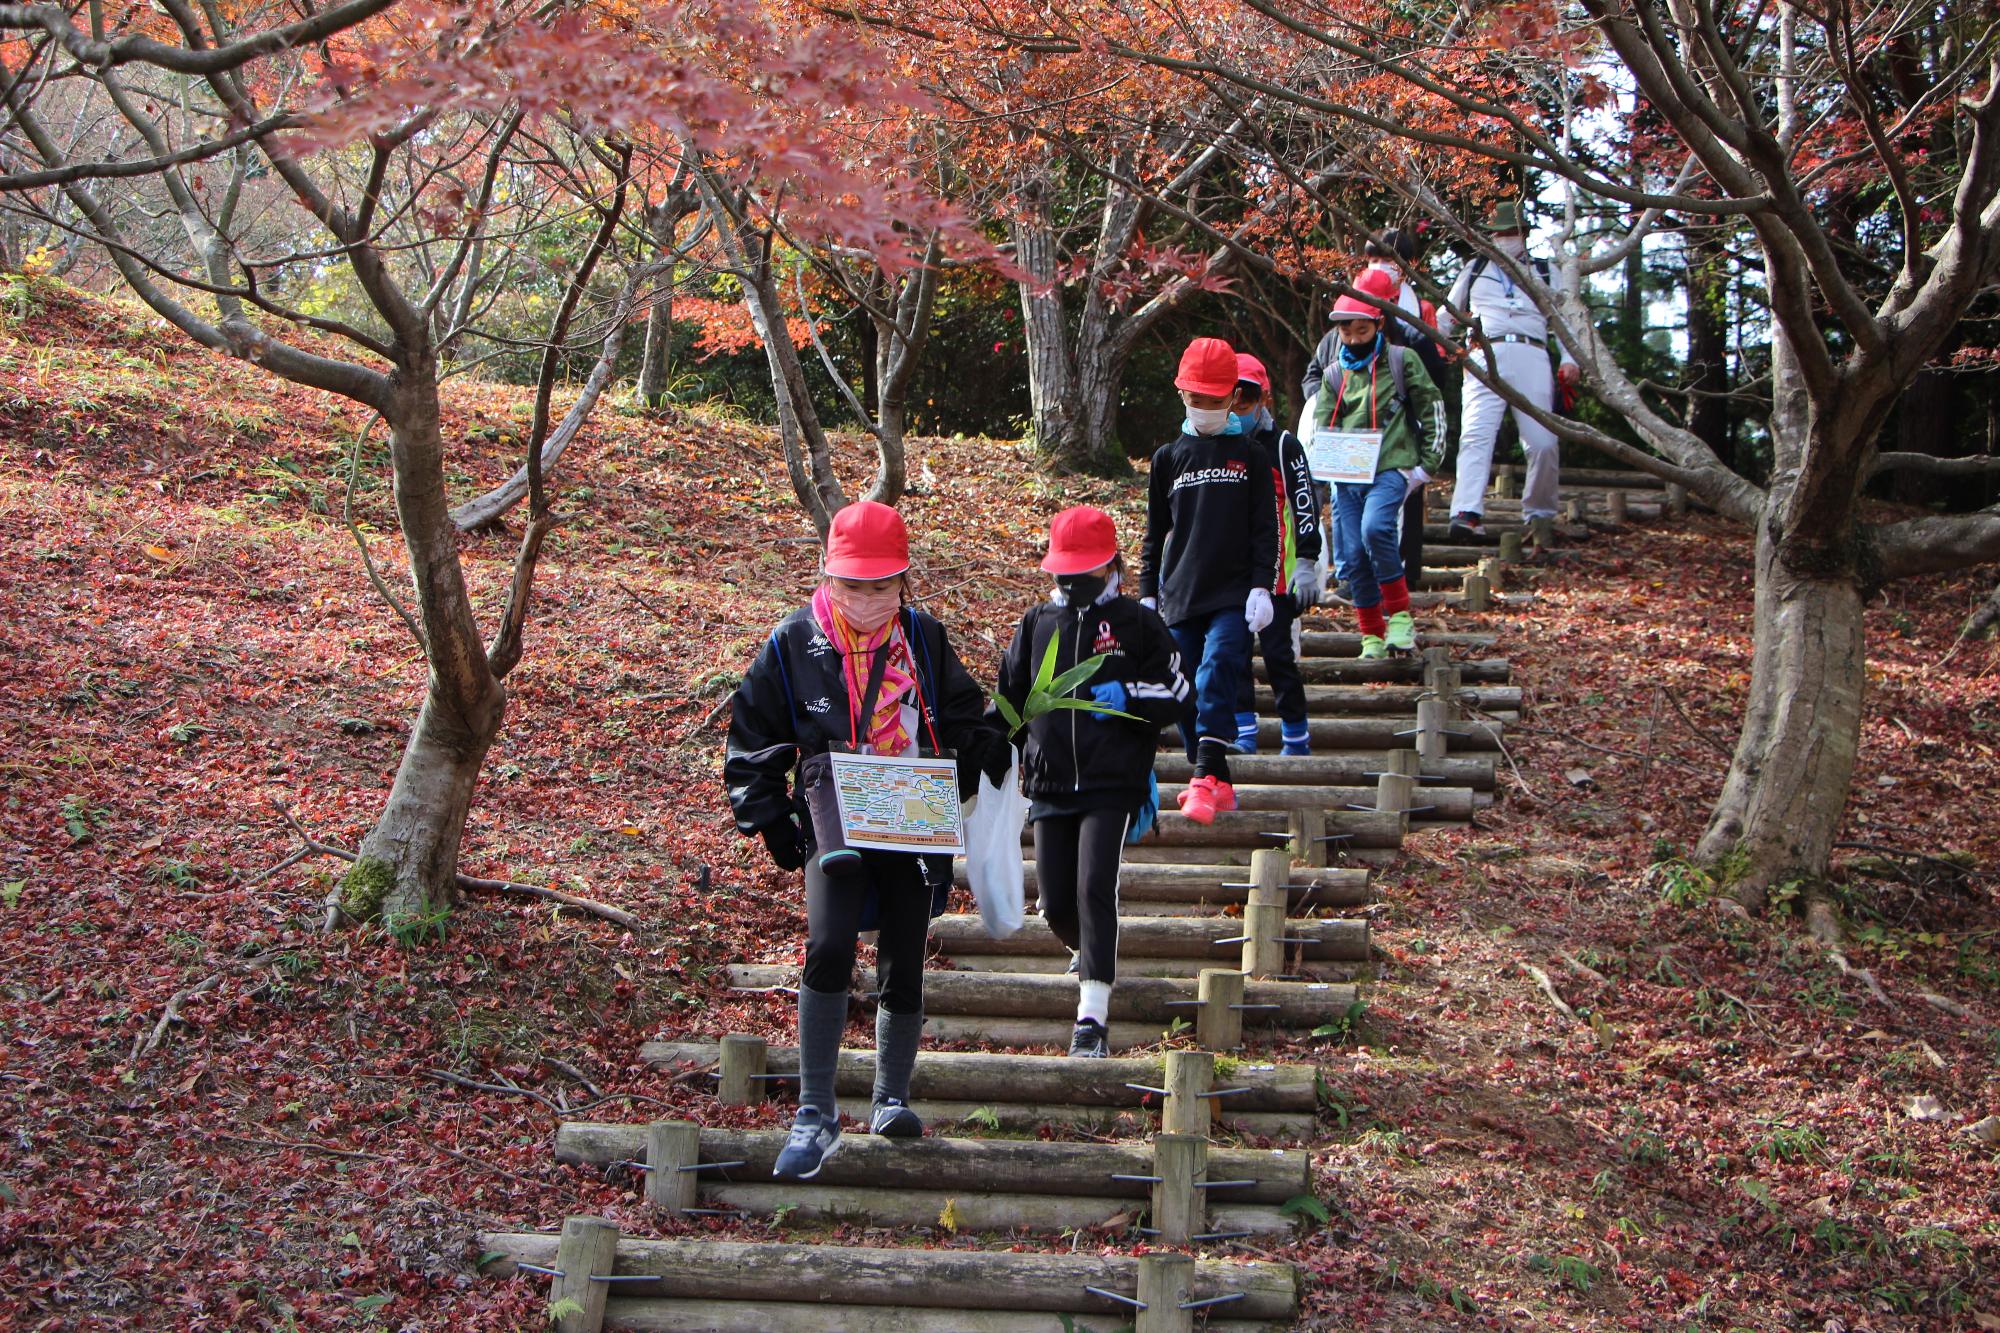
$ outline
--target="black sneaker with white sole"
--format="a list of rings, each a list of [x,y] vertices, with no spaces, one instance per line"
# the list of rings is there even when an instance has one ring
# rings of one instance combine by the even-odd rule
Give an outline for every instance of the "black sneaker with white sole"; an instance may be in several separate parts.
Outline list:
[[[1478,514],[1467,512],[1458,512],[1451,517],[1448,536],[1450,541],[1460,543],[1483,541],[1485,536],[1482,517]]]
[[[1109,1058],[1108,1030],[1104,1024],[1092,1019],[1081,1019],[1075,1025],[1068,1055],[1074,1058]]]
[[[826,1161],[839,1147],[842,1134],[836,1119],[829,1120],[817,1107],[808,1106],[799,1108],[785,1146],[777,1158],[773,1173],[774,1179],[811,1180],[818,1174]]]
[[[924,1124],[913,1109],[900,1099],[887,1097],[874,1105],[871,1120],[871,1131],[880,1136],[897,1139],[918,1138],[924,1135]]]

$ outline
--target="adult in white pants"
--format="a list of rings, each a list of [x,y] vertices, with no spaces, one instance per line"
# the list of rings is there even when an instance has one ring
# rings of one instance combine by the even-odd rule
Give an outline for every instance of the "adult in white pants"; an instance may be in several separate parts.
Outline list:
[[[1451,333],[1455,310],[1469,312],[1467,363],[1484,369],[1490,352],[1491,372],[1522,397],[1546,407],[1554,404],[1554,383],[1548,353],[1549,330],[1546,318],[1509,272],[1491,257],[1480,257],[1465,266],[1449,297],[1449,309],[1439,312],[1440,329]],[[1560,462],[1559,443],[1553,433],[1468,372],[1464,381],[1462,418],[1453,495],[1452,539],[1462,540],[1483,535],[1482,516],[1497,435],[1505,415],[1512,409],[1528,465],[1521,510],[1526,519],[1551,518],[1557,515]],[[1510,202],[1499,205],[1484,225],[1498,249],[1519,265],[1530,266],[1544,285],[1559,291],[1563,276],[1544,260],[1529,258],[1519,205]],[[1574,383],[1579,371],[1568,347],[1559,347],[1565,383]]]

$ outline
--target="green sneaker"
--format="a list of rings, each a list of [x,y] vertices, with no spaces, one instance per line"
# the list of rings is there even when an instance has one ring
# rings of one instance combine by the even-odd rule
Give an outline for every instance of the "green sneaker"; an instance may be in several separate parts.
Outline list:
[[[1361,643],[1358,656],[1362,660],[1376,660],[1385,659],[1388,655],[1388,647],[1383,638],[1375,635],[1365,634],[1361,636]]]
[[[1386,649],[1401,652],[1415,651],[1416,640],[1413,616],[1408,610],[1392,613],[1387,619],[1386,634]]]

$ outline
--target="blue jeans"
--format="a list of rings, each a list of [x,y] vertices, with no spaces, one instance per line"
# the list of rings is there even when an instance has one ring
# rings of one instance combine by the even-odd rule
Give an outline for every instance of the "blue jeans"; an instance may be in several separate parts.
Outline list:
[[[1398,469],[1383,469],[1369,485],[1341,483],[1336,486],[1334,502],[1336,572],[1346,582],[1351,599],[1357,608],[1374,607],[1383,600],[1379,584],[1405,576],[1399,545],[1399,515],[1408,491],[1408,481]]]
[[[1227,607],[1174,624],[1170,629],[1181,655],[1184,671],[1189,663],[1199,663],[1193,674],[1195,688],[1191,703],[1182,720],[1181,728],[1190,762],[1195,761],[1198,737],[1207,737],[1232,746],[1236,736],[1235,708],[1238,679],[1249,667],[1250,637],[1243,609]]]

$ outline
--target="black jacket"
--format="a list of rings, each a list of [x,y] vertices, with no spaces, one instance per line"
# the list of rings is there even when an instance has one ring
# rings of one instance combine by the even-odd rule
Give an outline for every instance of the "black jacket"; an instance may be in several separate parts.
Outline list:
[[[796,809],[788,778],[801,758],[849,741],[852,730],[840,655],[805,607],[779,623],[733,696],[724,776],[738,829],[749,835],[790,818]],[[921,611],[900,612],[918,676],[922,705],[914,733],[921,753],[933,755],[932,726],[939,744],[959,752],[961,796],[971,794],[986,753],[1003,743],[999,732],[985,720],[985,696],[949,644],[941,623]]]
[[[1053,675],[1101,653],[1106,658],[1092,678],[1072,692],[1072,697],[1089,699],[1091,686],[1114,681],[1124,686],[1128,700],[1123,710],[1145,719],[1142,723],[1114,717],[1095,718],[1075,709],[1054,709],[1029,723],[1023,761],[1023,789],[1032,800],[1063,800],[1101,792],[1108,807],[1143,799],[1157,754],[1160,728],[1180,720],[1191,692],[1173,639],[1160,615],[1129,597],[1116,596],[1082,608],[1046,601],[1026,611],[1003,658],[995,693],[1019,710],[1028,694],[1051,640],[1058,643]]]
[[[1141,551],[1140,596],[1157,598],[1160,615],[1169,626],[1223,609],[1241,610],[1253,587],[1273,588],[1278,576],[1280,544],[1271,466],[1261,465],[1262,453],[1250,435],[1195,436],[1184,434],[1154,454],[1150,475],[1148,520]]]

